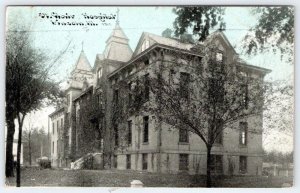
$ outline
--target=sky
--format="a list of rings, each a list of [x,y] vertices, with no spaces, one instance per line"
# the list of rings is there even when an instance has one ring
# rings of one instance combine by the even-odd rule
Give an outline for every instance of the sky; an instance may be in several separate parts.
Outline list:
[[[130,47],[134,50],[143,31],[160,35],[167,28],[173,28],[173,22],[176,16],[172,11],[172,7],[93,7],[89,6],[83,7],[64,7],[56,6],[49,7],[43,6],[41,7],[8,7],[7,14],[8,19],[12,16],[23,23],[24,25],[29,26],[28,31],[34,38],[34,45],[48,54],[51,59],[58,56],[63,49],[70,43],[68,50],[60,59],[56,64],[53,72],[52,77],[62,81],[66,81],[75,64],[82,49],[83,49],[91,65],[94,65],[96,54],[102,53],[105,47],[105,43],[115,25],[117,9],[119,9],[119,21],[121,27],[129,39]],[[279,55],[269,54],[260,54],[256,56],[250,57],[242,55],[240,47],[243,38],[250,28],[257,22],[257,18],[250,14],[248,7],[227,7],[224,18],[226,25],[225,34],[231,43],[236,49],[237,53],[250,64],[270,69],[273,71],[266,77],[266,80],[273,80],[284,79],[293,80],[294,66],[281,60]],[[281,148],[280,151],[291,151],[293,147],[292,137],[283,135],[273,132],[269,140],[264,140],[265,146],[269,150]],[[34,122],[34,126],[48,128],[48,116],[54,109],[54,107],[46,107],[32,114]],[[86,26],[66,26],[58,25],[58,22],[66,22],[71,21],[85,24],[91,21],[98,26],[84,25]],[[112,17],[104,21],[99,19],[91,19],[86,17],[103,15]],[[55,20],[55,16],[67,16],[74,16],[74,19],[63,19]],[[280,139],[274,140],[278,135]],[[46,16],[53,17],[47,19]],[[285,142],[280,142],[284,139]]]

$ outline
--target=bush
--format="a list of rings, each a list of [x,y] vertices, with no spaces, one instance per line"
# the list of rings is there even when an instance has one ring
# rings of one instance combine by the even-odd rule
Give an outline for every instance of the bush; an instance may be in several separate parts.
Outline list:
[[[39,158],[38,163],[41,168],[47,169],[45,168],[51,168],[51,161],[48,159],[40,159]]]

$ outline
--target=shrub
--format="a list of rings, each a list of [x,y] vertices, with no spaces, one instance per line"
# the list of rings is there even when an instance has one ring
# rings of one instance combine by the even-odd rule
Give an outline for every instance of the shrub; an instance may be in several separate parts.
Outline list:
[[[46,168],[51,168],[51,161],[48,159],[41,159],[37,161],[39,162],[38,163],[40,167],[45,169]]]

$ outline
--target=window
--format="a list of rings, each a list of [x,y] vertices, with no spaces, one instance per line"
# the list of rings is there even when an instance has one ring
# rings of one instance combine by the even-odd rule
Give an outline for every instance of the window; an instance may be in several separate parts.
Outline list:
[[[57,135],[59,135],[59,120],[57,120],[57,129],[56,127],[57,131]]]
[[[148,166],[148,154],[142,154],[142,170],[147,170]]]
[[[217,174],[222,174],[223,172],[223,164],[222,155],[211,155],[211,165],[212,173]]]
[[[149,59],[146,59],[144,62],[145,66],[149,65]]]
[[[128,154],[126,156],[126,169],[131,169],[131,156],[132,155]]]
[[[130,107],[133,103],[132,88],[132,82],[128,83],[128,101]]]
[[[114,163],[113,161],[114,165],[114,168],[117,168],[118,165],[117,156],[118,155],[114,155]]]
[[[61,118],[61,127],[63,130],[63,118]]]
[[[179,142],[188,143],[188,130],[186,129],[180,128],[179,131]]]
[[[216,61],[218,62],[222,62],[223,60],[223,53],[219,52],[217,53],[216,54]]]
[[[210,78],[209,81],[209,89],[208,91],[209,97],[213,103],[217,102],[219,103],[223,103],[225,95],[224,85],[224,81],[220,80],[216,78]]]
[[[119,138],[118,127],[116,126],[115,125],[114,130],[115,143],[115,147],[118,147],[119,145]]]
[[[115,104],[117,105],[119,101],[118,102],[119,98],[119,91],[117,89],[115,90],[114,91],[113,99]]]
[[[216,121],[216,125],[212,124],[210,126],[208,129],[208,133],[209,139],[212,143],[213,140],[214,144],[219,144],[219,145],[223,144],[223,127],[221,119],[217,119]]]
[[[174,81],[174,76],[176,73],[174,69],[170,69],[169,76],[169,84],[171,85]]]
[[[240,145],[247,145],[247,137],[248,123],[246,122],[241,122],[239,123],[240,131],[240,135],[239,137]]]
[[[248,109],[249,98],[248,93],[248,85],[246,84],[244,85],[242,85],[242,101],[245,108],[246,109]]]
[[[188,154],[179,154],[179,170],[184,171],[188,171],[188,164],[189,166],[188,159]]]
[[[55,128],[54,121],[52,124],[52,132],[54,135]]]
[[[98,80],[102,77],[102,68],[99,68],[97,72],[97,76]]]
[[[239,171],[242,175],[243,174],[247,173],[247,157],[245,156],[240,156],[239,159]]]
[[[54,144],[54,140],[52,143],[52,152],[54,155],[54,147],[55,149]]]
[[[146,74],[144,77],[144,100],[147,101],[149,100],[150,90],[150,85],[149,74]]]
[[[131,145],[132,143],[132,121],[130,121],[132,120],[128,121],[128,134],[127,139],[128,141],[128,145]]]
[[[71,105],[70,104],[70,94],[68,94],[67,97],[67,106]]]
[[[58,140],[55,142],[57,142],[56,145],[57,155],[59,153],[59,149]]]
[[[144,126],[143,131],[143,142],[146,143],[149,141],[149,116],[145,116],[143,119]]]
[[[189,98],[189,87],[190,75],[188,73],[182,72],[180,74],[180,93],[182,98],[187,99]]]

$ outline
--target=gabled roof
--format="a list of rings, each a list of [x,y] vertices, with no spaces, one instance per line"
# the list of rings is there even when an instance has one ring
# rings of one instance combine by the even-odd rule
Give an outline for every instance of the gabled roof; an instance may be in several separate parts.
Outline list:
[[[139,49],[142,44],[144,40],[144,39],[148,38],[153,41],[152,44],[156,43],[159,44],[168,46],[180,49],[189,50],[195,45],[188,43],[184,43],[182,42],[178,39],[174,38],[170,38],[164,37],[154,34],[146,32],[143,32],[142,36],[140,38],[133,55],[136,56],[138,53]]]
[[[234,48],[226,36],[222,31],[218,30],[214,32],[209,35],[205,41],[206,42],[208,42],[215,37],[218,36],[222,38],[228,47],[230,47],[235,54],[237,54]]]
[[[82,50],[76,63],[76,65],[73,71],[73,72],[77,70],[90,71],[92,70],[90,69],[92,69],[90,64],[83,50]]]
[[[106,42],[106,46],[103,54],[104,56],[104,58],[117,61],[126,62],[130,60],[132,56],[132,50],[129,45],[129,40],[119,25],[117,23],[113,31],[110,36],[107,40]]]

